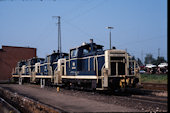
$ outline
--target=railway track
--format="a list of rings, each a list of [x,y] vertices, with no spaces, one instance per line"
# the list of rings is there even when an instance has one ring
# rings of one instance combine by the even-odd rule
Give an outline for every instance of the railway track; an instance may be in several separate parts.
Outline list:
[[[141,83],[141,85],[143,89],[154,90],[160,90],[167,91],[168,90],[167,86],[169,86],[167,84],[163,84],[151,83]]]
[[[129,98],[135,99],[139,101],[145,102],[158,105],[163,105],[167,106],[167,101],[168,101],[167,97],[151,96],[147,96],[139,95],[133,95]]]
[[[0,112],[3,113],[21,113],[21,112],[17,110],[17,109],[7,102],[2,98],[0,96]]]
[[[98,92],[94,92],[78,90],[70,90],[62,88],[61,88],[59,92],[56,92],[57,89],[54,87],[46,87],[42,90],[46,90],[46,92],[50,92],[59,93],[63,95],[66,95],[88,99],[97,101],[102,102],[109,104],[114,104],[122,106],[127,106],[125,107],[133,108],[146,112],[154,111],[155,112],[166,112],[167,110],[167,100],[168,100],[167,96],[162,97],[153,94],[154,91],[153,91],[149,90],[133,89],[129,90],[124,93],[114,93]],[[40,88],[38,85],[26,84],[25,83],[24,87],[29,87],[29,89],[35,89],[33,88],[40,89]],[[155,91],[156,92],[165,92],[163,91]],[[13,87],[15,86],[10,86]]]

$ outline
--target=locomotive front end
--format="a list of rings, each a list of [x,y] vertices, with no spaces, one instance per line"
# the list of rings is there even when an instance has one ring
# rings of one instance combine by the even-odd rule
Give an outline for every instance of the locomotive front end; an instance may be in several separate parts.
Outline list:
[[[105,64],[103,69],[102,70],[102,88],[107,89],[117,89],[129,87],[135,87],[138,82],[139,82],[137,70],[137,64],[135,60],[131,60],[130,57],[126,51],[124,50],[110,49],[112,50],[106,50],[105,53]]]

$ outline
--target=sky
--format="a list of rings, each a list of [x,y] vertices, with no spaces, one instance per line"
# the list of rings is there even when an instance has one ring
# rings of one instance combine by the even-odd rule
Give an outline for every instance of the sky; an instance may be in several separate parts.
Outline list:
[[[58,47],[58,34],[57,19],[51,16],[61,16],[61,30],[62,52],[69,52],[69,49],[80,46],[84,42],[88,43],[90,39],[93,39],[95,43],[103,45],[105,49],[109,49],[109,30],[105,28],[109,26],[114,27],[111,31],[111,44],[118,49],[128,50],[126,51],[136,58],[140,58],[144,63],[144,57],[148,54],[152,54],[155,59],[158,55],[158,48],[160,51],[160,56],[164,57],[167,61],[167,0],[0,0],[0,49],[2,45],[14,46],[29,47],[37,48],[37,56],[44,58],[55,50],[57,51]]]

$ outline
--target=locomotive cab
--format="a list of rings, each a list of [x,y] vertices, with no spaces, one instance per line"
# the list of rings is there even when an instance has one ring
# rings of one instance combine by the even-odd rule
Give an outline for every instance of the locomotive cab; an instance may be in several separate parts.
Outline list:
[[[28,63],[27,68],[27,72],[30,76],[30,82],[34,83],[35,81],[35,79],[36,75],[40,75],[41,74],[40,71],[40,66],[42,62],[43,64],[44,60],[43,58],[39,58],[35,57],[33,58],[28,60],[27,65]]]
[[[45,59],[43,58],[37,58],[37,60],[35,64],[35,69],[32,71],[35,72],[35,75],[42,75],[40,66],[42,65],[40,64],[43,64]]]
[[[90,43],[84,43],[80,46],[76,48],[70,49],[69,63],[68,61],[67,64],[67,75],[96,75],[97,70],[98,70],[96,65],[99,64],[100,66],[99,68],[103,66],[104,62],[104,60],[102,60],[102,57],[104,58],[104,56],[102,56],[104,54],[103,46],[101,45],[97,45],[95,42],[94,44],[92,38]],[[97,63],[98,61],[96,60],[101,60],[99,61],[101,62]]]
[[[54,74],[54,70],[56,70],[58,66],[59,66],[61,65],[57,64],[59,59],[65,58],[66,60],[68,58],[68,54],[66,53],[58,53],[60,52],[56,53],[54,52],[50,57],[50,66],[52,67],[52,71]]]
[[[23,60],[18,62],[16,67],[14,69],[12,73],[13,76],[18,77],[20,75],[25,73],[25,68],[26,62],[27,61]]]

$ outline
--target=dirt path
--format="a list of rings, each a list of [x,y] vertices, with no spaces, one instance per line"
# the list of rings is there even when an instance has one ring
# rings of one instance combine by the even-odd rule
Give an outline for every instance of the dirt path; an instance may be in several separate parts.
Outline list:
[[[47,90],[48,89],[42,89],[39,87],[33,87],[25,85],[9,84],[0,84],[0,87],[2,87],[18,93],[34,99],[39,101],[45,104],[52,106],[52,107],[61,109],[68,112],[139,112],[139,111],[135,109],[129,108],[124,107],[113,104],[110,104],[93,100],[88,99],[80,97],[73,96],[64,94],[59,92]]]

